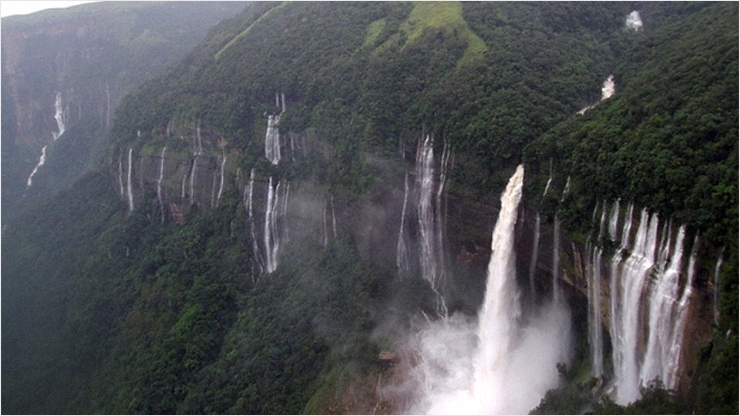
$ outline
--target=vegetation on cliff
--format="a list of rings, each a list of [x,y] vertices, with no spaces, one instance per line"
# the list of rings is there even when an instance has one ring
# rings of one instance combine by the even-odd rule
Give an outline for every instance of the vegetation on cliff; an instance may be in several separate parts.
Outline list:
[[[401,327],[409,311],[429,310],[429,289],[422,281],[397,279],[394,264],[375,261],[396,239],[387,236],[384,247],[368,247],[358,227],[323,246],[297,237],[286,243],[277,272],[263,277],[256,273],[245,203],[237,191],[227,191],[215,209],[192,205],[181,224],[162,222],[154,189],[145,189],[131,214],[119,197],[110,161],[130,148],[149,154],[162,146],[185,155],[189,141],[172,132],[197,123],[245,171],[323,185],[336,194],[347,211],[371,209],[393,185],[388,178],[413,160],[416,141],[422,133],[433,134],[438,151],[448,141],[455,155],[448,191],[460,201],[478,201],[498,195],[514,165],[526,162],[525,200],[550,219],[556,214],[576,236],[588,237],[595,203],[623,197],[687,225],[704,239],[707,252],[724,248],[725,264],[720,275],[721,316],[714,339],[702,351],[692,400],[680,399],[656,385],[645,390],[644,400],[624,408],[592,398],[589,384],[564,371],[563,387],[548,394],[538,410],[547,413],[583,411],[587,406],[606,412],[737,412],[737,118],[737,3],[645,3],[640,6],[646,25],[642,32],[625,31],[624,18],[632,10],[629,3],[325,3],[251,3],[239,16],[220,22],[186,58],[123,99],[115,115],[105,161],[60,195],[15,217],[3,231],[3,406],[8,413],[288,413],[329,411],[344,381],[378,374],[385,312],[393,310]],[[264,158],[266,115],[275,113],[275,94],[285,93],[286,110],[280,120],[280,131],[304,135],[312,149],[306,156],[272,166]],[[614,73],[618,94],[581,115],[574,113],[598,100],[601,82]],[[554,191],[540,199],[552,163],[555,168]],[[559,203],[567,176],[573,181],[570,194]],[[457,241],[478,238],[472,234],[448,236]]]

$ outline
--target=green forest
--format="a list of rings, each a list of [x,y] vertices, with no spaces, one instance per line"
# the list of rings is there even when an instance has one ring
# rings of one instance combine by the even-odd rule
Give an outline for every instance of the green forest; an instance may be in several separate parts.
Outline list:
[[[189,158],[190,142],[170,132],[191,123],[226,144],[216,152],[230,158],[243,175],[253,169],[261,182],[269,177],[325,187],[352,220],[382,203],[392,187],[403,195],[403,172],[414,164],[418,138],[430,133],[439,155],[447,142],[455,154],[447,185],[453,213],[496,202],[515,166],[525,164],[524,205],[551,226],[557,216],[574,245],[590,242],[598,231],[591,217],[596,205],[621,199],[656,212],[701,238],[699,286],[719,285],[719,318],[699,352],[688,392],[668,390],[659,381],[642,388],[642,399],[623,407],[595,390],[593,379],[583,375],[588,359],[581,343],[572,365],[560,367],[561,386],[548,392],[533,414],[732,414],[738,413],[738,3],[610,2],[255,2],[233,17],[221,20],[185,57],[123,97],[108,131],[70,130],[71,147],[58,149],[56,164],[75,167],[80,178],[50,198],[41,198],[2,218],[2,411],[6,413],[202,414],[397,413],[404,409],[375,397],[375,385],[391,371],[378,355],[393,348],[393,332],[409,330],[419,312],[434,315],[433,292],[422,279],[400,279],[386,252],[395,250],[396,235],[387,235],[382,246],[369,246],[361,224],[345,224],[325,247],[314,239],[295,237],[285,242],[275,273],[259,274],[245,199],[235,187],[227,188],[215,207],[189,206],[181,223],[166,218],[154,188],[145,188],[131,213],[118,190],[119,159],[129,151],[150,155],[165,146],[172,157]],[[264,156],[266,114],[275,114],[275,93],[284,94],[287,104],[278,124],[281,132],[304,136],[309,148],[304,156],[270,164]],[[462,265],[456,265],[447,288],[449,310],[475,315],[483,282]],[[451,242],[490,240],[491,223],[469,225],[450,217]],[[601,84],[613,74],[617,93],[580,115],[576,112],[599,101]],[[626,30],[623,19],[637,9],[646,24],[640,31]],[[94,140],[101,141],[84,166],[79,165],[79,147]],[[724,260],[717,283],[709,282],[719,252]],[[582,318],[585,300],[573,300],[574,316]],[[553,170],[553,193],[542,193]]]

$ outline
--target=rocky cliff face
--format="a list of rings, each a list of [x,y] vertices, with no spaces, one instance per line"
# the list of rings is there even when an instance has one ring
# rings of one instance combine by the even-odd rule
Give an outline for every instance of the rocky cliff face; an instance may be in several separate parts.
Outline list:
[[[706,265],[716,260],[695,258],[702,240],[685,237],[681,253],[674,243],[684,231],[661,221],[662,239],[643,243],[643,250],[636,246],[648,224],[642,224],[636,209],[617,211],[620,228],[625,226],[624,242],[603,243],[572,236],[568,230],[523,205],[517,226],[517,280],[527,303],[551,298],[555,286],[564,293],[573,308],[594,310],[578,330],[586,348],[596,349],[593,326],[598,327],[604,338],[599,342],[599,368],[612,367],[604,364],[624,355],[635,356],[634,368],[625,363],[625,370],[648,376],[647,362],[655,361],[672,380],[664,383],[686,395],[693,384],[698,348],[711,338],[712,302],[711,269]],[[411,198],[404,190],[405,180],[415,184],[418,178],[413,168],[405,179],[402,160],[386,162],[382,176],[388,180],[360,200],[349,195],[333,194],[329,187],[310,180],[279,181],[279,170],[265,158],[253,162],[252,168],[247,167],[243,154],[229,145],[230,140],[195,126],[161,144],[132,150],[130,195],[128,151],[121,151],[111,173],[122,199],[135,207],[146,204],[165,221],[180,222],[193,209],[215,208],[224,193],[236,193],[244,204],[244,217],[252,223],[253,252],[267,272],[269,258],[280,259],[280,246],[290,241],[302,241],[320,246],[339,236],[349,236],[356,242],[361,255],[380,264],[399,264],[398,240],[405,237],[408,251],[416,252],[423,237],[412,184]],[[490,253],[490,231],[496,220],[499,202],[493,197],[474,198],[453,191],[442,193],[445,208],[444,255],[447,269],[444,295],[450,310],[476,314],[485,286],[485,271]],[[656,258],[643,273],[633,276],[624,270],[641,249]],[[282,145],[283,165],[312,151],[311,145],[300,139],[306,147],[296,154],[287,142]],[[677,280],[672,283],[662,283],[672,257],[677,257]],[[598,289],[594,289],[596,271],[593,259],[595,249],[604,251],[600,265]],[[610,339],[623,333],[636,337],[634,344],[623,345]],[[410,269],[414,275],[422,267],[412,255]],[[679,342],[675,353],[651,351],[672,349],[671,342]],[[600,229],[599,215],[594,214],[593,230]],[[674,329],[661,329],[672,321],[681,321]],[[638,311],[633,322],[623,315],[631,311]],[[617,257],[615,246],[624,245],[624,253]],[[406,221],[405,236],[400,235],[401,221]],[[632,284],[639,285],[633,297],[629,296]],[[666,307],[654,307],[659,302],[666,302]],[[661,338],[664,331],[671,340]]]
[[[196,44],[210,27],[222,18],[235,13],[242,5],[216,3],[198,8],[182,4],[122,5],[116,10],[98,10],[99,5],[85,5],[66,10],[41,12],[30,16],[4,18],[2,27],[3,129],[3,205],[9,207],[26,195],[50,194],[69,185],[97,160],[120,99],[143,81],[159,73]],[[29,177],[33,174],[36,187],[29,185]],[[65,132],[68,137],[56,142]],[[187,31],[176,30],[187,25]]]

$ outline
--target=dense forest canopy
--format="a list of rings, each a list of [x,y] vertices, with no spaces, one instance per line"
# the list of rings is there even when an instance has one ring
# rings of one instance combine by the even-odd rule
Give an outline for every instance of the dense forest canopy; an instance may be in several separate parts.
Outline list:
[[[713,338],[694,354],[698,363],[689,391],[678,394],[654,384],[644,388],[641,400],[625,407],[595,395],[578,370],[582,363],[561,369],[561,387],[548,393],[535,412],[676,413],[737,413],[738,113],[738,3],[522,2],[254,2],[237,15],[220,21],[188,55],[122,98],[108,133],[85,133],[100,141],[102,157],[65,191],[3,220],[2,346],[3,410],[14,413],[339,413],[404,412],[404,404],[378,400],[375,389],[389,370],[378,354],[393,348],[393,336],[410,329],[420,313],[434,315],[433,292],[423,279],[400,279],[394,261],[398,215],[406,170],[414,164],[419,139],[431,135],[437,156],[451,148],[449,183],[448,238],[460,253],[482,241],[489,244],[493,209],[514,167],[525,164],[524,205],[550,225],[559,217],[574,246],[593,240],[595,206],[622,198],[684,226],[703,243],[698,287],[721,287]],[[246,185],[251,173],[261,187],[290,181],[293,193],[330,190],[332,209],[347,217],[321,245],[309,229],[295,228],[281,250],[279,268],[261,275]],[[216,158],[203,160],[215,172],[228,161],[240,177],[210,206],[191,202],[180,210],[162,203],[162,195],[185,195],[185,178],[164,180],[143,168],[145,158],[173,159],[195,171],[194,131]],[[475,316],[485,280],[455,253],[446,290],[450,310]],[[272,165],[264,156],[267,119],[280,112],[279,132],[302,138],[305,152]],[[129,210],[122,180],[127,158],[139,184],[136,205]],[[169,18],[162,18],[161,31],[131,40],[131,45],[167,38]],[[602,84],[612,74],[617,94],[600,102]],[[625,18],[638,9],[644,23],[637,31],[625,27]],[[146,60],[153,50],[132,48],[121,59]],[[59,161],[74,162],[77,148],[59,148]],[[717,281],[708,281],[719,255],[725,260]],[[362,221],[393,216],[392,227]],[[582,319],[582,300],[574,302],[574,319]],[[37,25],[41,14],[12,24]],[[122,5],[105,3],[94,6],[107,12]],[[557,192],[543,193],[550,177]],[[575,358],[584,362],[582,341]]]

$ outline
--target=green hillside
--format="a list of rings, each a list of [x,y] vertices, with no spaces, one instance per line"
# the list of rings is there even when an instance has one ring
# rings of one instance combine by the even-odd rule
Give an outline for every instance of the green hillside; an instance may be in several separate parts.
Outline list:
[[[737,413],[738,47],[738,7],[737,3],[467,2],[460,3],[252,2],[241,14],[222,21],[183,59],[123,97],[102,150],[105,156],[66,191],[21,213],[3,229],[2,338],[2,406],[5,413],[220,413],[261,414],[405,412],[404,401],[379,398],[375,385],[391,371],[378,354],[393,348],[393,335],[411,327],[421,311],[434,315],[433,292],[422,279],[398,279],[394,257],[397,227],[363,223],[364,218],[384,218],[393,195],[403,195],[404,171],[414,163],[418,138],[430,133],[439,155],[447,142],[454,154],[449,173],[449,230],[462,230],[448,237],[460,252],[465,242],[489,241],[495,203],[515,165],[526,164],[525,205],[551,224],[556,214],[576,246],[594,234],[592,217],[596,204],[621,198],[688,226],[690,236],[700,235],[705,256],[697,286],[708,287],[715,254],[722,252],[720,316],[711,341],[695,352],[699,365],[687,391],[646,390],[643,400],[626,407],[593,397],[572,369],[563,372],[563,387],[548,394],[537,412],[574,413],[588,407],[607,413]],[[196,125],[206,138],[206,148],[227,158],[242,175],[212,208],[192,203],[181,222],[165,219],[152,173],[136,167],[143,190],[132,213],[118,190],[119,159],[129,151],[149,158],[160,153],[190,162],[191,131]],[[295,194],[326,188],[347,220],[323,246],[309,228],[292,230],[275,273],[259,274],[260,259],[254,258],[244,183],[252,170],[263,188],[268,180],[290,180]],[[277,114],[276,93],[285,95],[286,107],[279,124],[281,134],[295,133],[308,143],[306,154],[272,165],[264,158],[267,114]],[[450,312],[476,314],[484,282],[455,251],[448,296]],[[579,116],[576,112],[599,101],[601,85],[610,74],[616,79],[616,94]],[[150,45],[163,34],[145,31],[130,41],[134,59],[147,59],[136,44]],[[638,7],[646,25],[639,32],[625,29],[625,16]],[[180,174],[166,192],[185,196],[185,179]],[[553,191],[542,197],[551,166],[554,170]],[[711,308],[711,300],[702,298],[702,308]],[[563,197],[567,177],[571,191]]]

